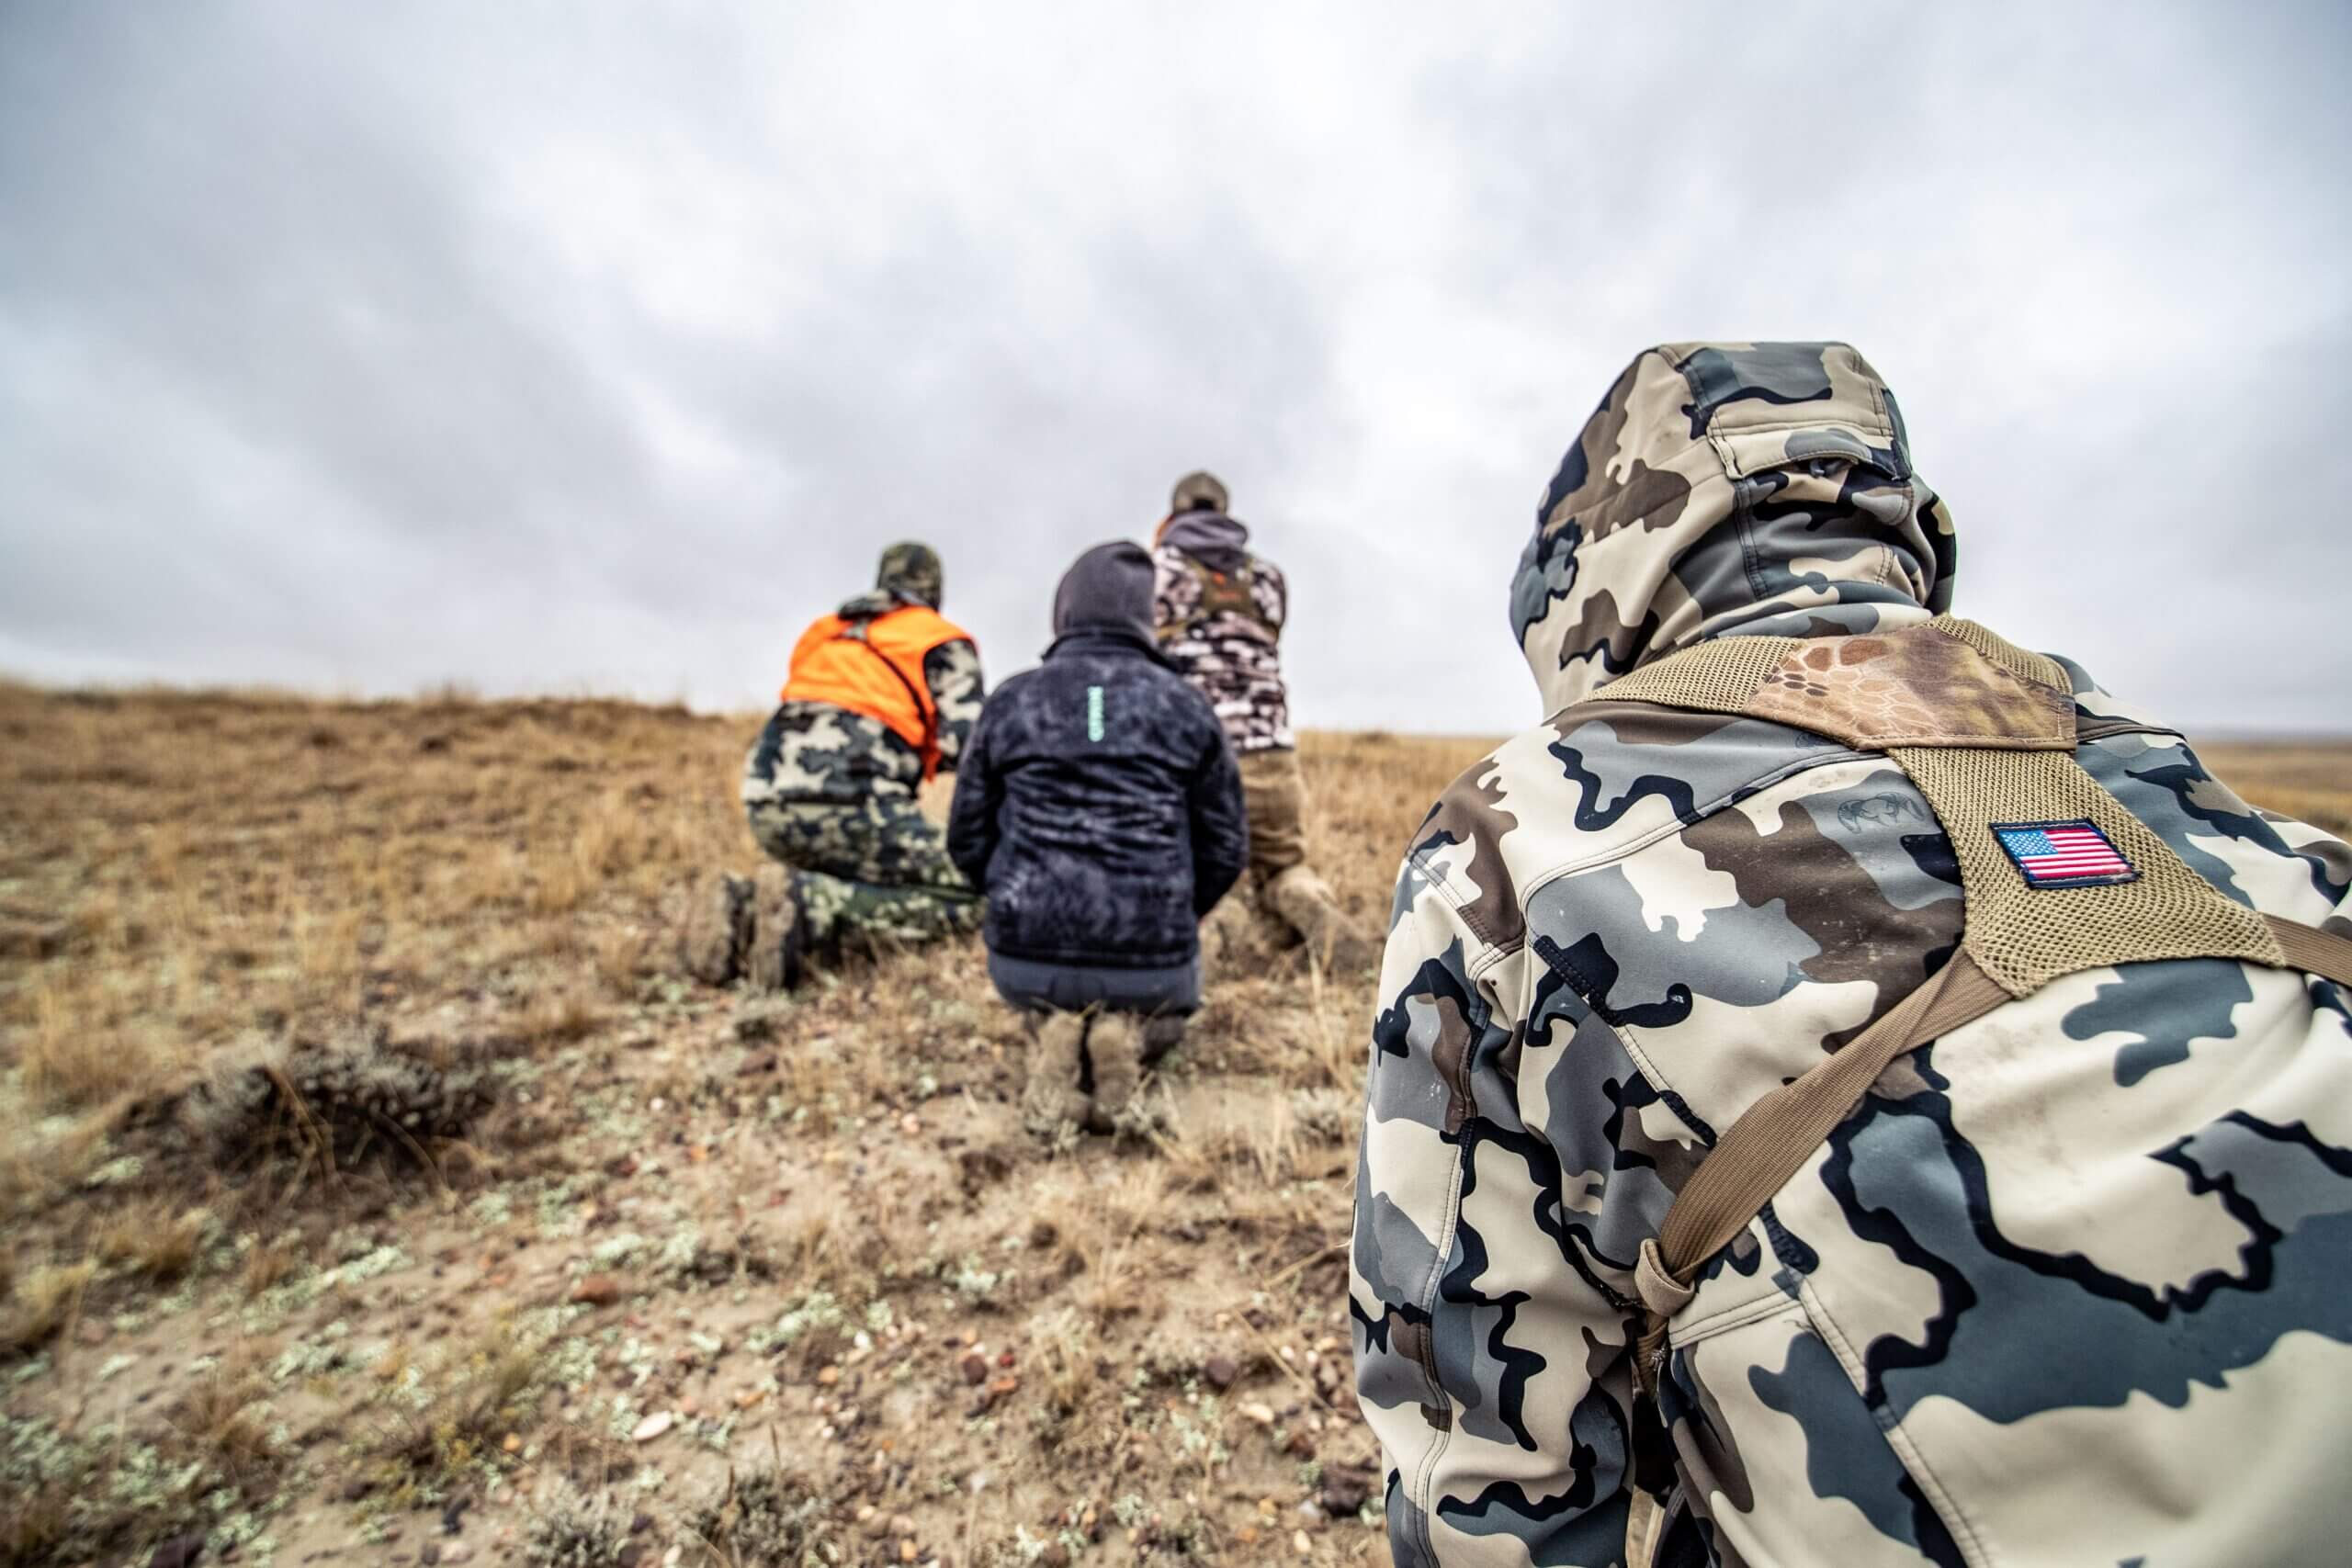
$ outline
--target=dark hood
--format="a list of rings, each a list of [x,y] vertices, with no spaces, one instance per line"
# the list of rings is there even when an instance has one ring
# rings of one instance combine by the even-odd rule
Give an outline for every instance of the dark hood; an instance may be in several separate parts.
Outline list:
[[[1853,348],[1839,343],[1679,344],[1645,351],[1626,368],[1568,450],[1546,494],[1511,589],[1512,626],[1551,714],[1620,674],[1700,640],[1731,635],[1815,636],[1884,631],[1927,620],[1951,604],[1954,558],[1951,518],[1914,471],[1900,413],[1884,381]]]
[[[1131,542],[1120,541],[1095,546],[1082,554],[1059,581],[1053,603],[1053,629],[1057,639],[1085,630],[1110,630],[1129,633],[1148,647],[1153,645],[1154,569],[1148,553]]]
[[[1246,563],[1249,529],[1239,521],[1215,511],[1196,510],[1172,516],[1160,532],[1159,543],[1176,547],[1215,571],[1231,574]]]

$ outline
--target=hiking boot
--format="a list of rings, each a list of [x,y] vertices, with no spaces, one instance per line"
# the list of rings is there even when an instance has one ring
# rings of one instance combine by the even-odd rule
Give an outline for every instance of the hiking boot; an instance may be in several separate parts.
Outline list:
[[[750,878],[720,874],[690,890],[679,939],[679,965],[688,976],[712,987],[730,985],[741,971],[750,930],[753,885]]]
[[[1297,864],[1278,874],[1266,888],[1266,901],[1284,923],[1295,930],[1303,940],[1309,958],[1329,975],[1359,975],[1371,966],[1379,948],[1351,931],[1331,889],[1312,868]]]
[[[1106,1012],[1097,1016],[1084,1043],[1092,1069],[1093,1090],[1087,1125],[1090,1131],[1107,1133],[1130,1130],[1136,1124],[1136,1097],[1141,1077],[1144,1033],[1140,1021],[1130,1013]]]
[[[743,974],[756,990],[786,991],[799,984],[804,967],[807,931],[798,877],[787,868],[774,865],[763,868],[753,882],[750,902],[752,914]]]
[[[1147,1069],[1152,1068],[1183,1042],[1187,1027],[1186,1016],[1179,1014],[1166,1014],[1148,1018],[1142,1025],[1141,1066]]]
[[[1083,1013],[1049,1012],[1035,1024],[1022,1104],[1023,1127],[1037,1136],[1054,1142],[1086,1121],[1088,1105],[1081,1081],[1087,1019]]]

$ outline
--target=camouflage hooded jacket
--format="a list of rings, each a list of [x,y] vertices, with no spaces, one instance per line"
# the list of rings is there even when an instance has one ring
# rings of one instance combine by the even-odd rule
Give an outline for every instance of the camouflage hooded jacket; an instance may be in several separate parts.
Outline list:
[[[1155,569],[1154,623],[1163,651],[1182,674],[1209,700],[1237,753],[1293,749],[1295,744],[1278,649],[1288,610],[1287,580],[1275,563],[1248,552],[1249,529],[1238,521],[1212,511],[1179,514],[1165,525],[1153,551]],[[1229,583],[1238,590],[1246,581],[1248,604],[1222,607],[1206,602],[1205,584]]]
[[[1623,1561],[1629,1506],[1636,1253],[1721,1133],[1766,1093],[1821,1060],[1951,959],[1963,922],[1954,850],[1925,799],[1889,758],[1767,721],[1610,701],[1610,679],[1704,637],[1886,631],[1925,621],[1951,599],[1951,521],[1913,471],[1895,404],[1869,366],[1842,344],[1672,346],[1645,353],[1621,377],[1562,463],[1511,590],[1512,622],[1553,716],[1464,773],[1415,832],[1396,892],[1375,1021],[1351,1276],[1361,1396],[1387,1455],[1389,1534],[1397,1563],[1599,1564]],[[2352,1505],[2339,1481],[2352,1441],[2352,1022],[2334,985],[2224,960],[2181,960],[2076,973],[1899,1060],[1775,1202],[1701,1271],[1661,1375],[1677,1483],[1661,1561],[1729,1564],[2184,1563],[2340,1561]],[[2265,912],[2349,932],[2346,846],[2242,803],[2163,725],[2133,717],[2064,660],[2075,690],[2080,765],[2223,895]]]

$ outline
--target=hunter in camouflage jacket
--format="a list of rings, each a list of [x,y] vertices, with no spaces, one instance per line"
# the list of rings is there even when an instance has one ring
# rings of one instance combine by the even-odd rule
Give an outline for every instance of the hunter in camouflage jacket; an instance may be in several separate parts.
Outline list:
[[[1819,1062],[1951,959],[1964,914],[1953,845],[1921,794],[1887,757],[1777,723],[1611,700],[1612,678],[1704,638],[1875,633],[1922,625],[1951,601],[1951,518],[1913,470],[1893,397],[1843,344],[1713,344],[1653,349],[1626,368],[1562,462],[1511,589],[1512,622],[1551,716],[1464,773],[1415,832],[1396,890],[1375,1019],[1350,1291],[1362,1401],[1390,1461],[1386,1517],[1397,1563],[1600,1564],[1623,1561],[1630,1505],[1636,1255],[1719,1134],[1761,1097]],[[1662,1369],[1659,1407],[1673,1441],[1665,1561],[1736,1564],[2306,1562],[2345,1561],[2352,1501],[2352,1021],[2336,986],[2277,969],[2195,958],[2078,972],[1896,1061],[1814,1159],[1700,1275]],[[2244,906],[2346,933],[2352,854],[2325,833],[2245,806],[2164,724],[2136,716],[2063,660],[2076,706],[2076,761],[2214,887]]]

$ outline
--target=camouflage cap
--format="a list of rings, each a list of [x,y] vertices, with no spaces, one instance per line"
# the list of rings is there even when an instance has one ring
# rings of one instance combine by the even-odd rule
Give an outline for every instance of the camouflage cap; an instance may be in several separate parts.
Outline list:
[[[1512,629],[1536,676],[1548,714],[1581,698],[1617,675],[1700,639],[1736,633],[1801,636],[1890,630],[1949,607],[1954,555],[1950,513],[1913,471],[1905,430],[1891,390],[1856,350],[1840,343],[1724,343],[1670,344],[1645,351],[1623,371],[1567,451],[1540,505],[1535,532],[1521,559],[1511,590]]]
[[[1228,493],[1224,484],[1206,470],[1198,470],[1185,476],[1175,484],[1171,493],[1170,509],[1174,514],[1204,508],[1224,513],[1229,506]]]
[[[882,552],[876,576],[876,588],[937,610],[942,604],[944,590],[944,569],[940,557],[932,547],[920,542],[903,541],[890,545]]]

